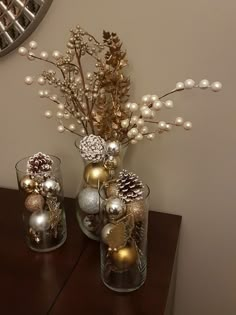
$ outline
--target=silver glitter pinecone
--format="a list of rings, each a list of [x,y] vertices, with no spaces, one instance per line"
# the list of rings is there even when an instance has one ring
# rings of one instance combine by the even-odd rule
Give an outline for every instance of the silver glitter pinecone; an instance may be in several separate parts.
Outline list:
[[[87,161],[94,162],[94,163],[102,161],[104,159],[106,151],[106,143],[104,139],[99,136],[96,136],[92,134],[88,136],[85,136],[80,142],[79,148],[80,150],[81,156]]]
[[[137,175],[133,173],[126,170],[122,170],[119,174],[119,176],[117,180],[117,185],[119,192],[119,196],[124,202],[128,203],[132,201],[139,200],[143,199],[143,191],[144,186],[142,182]]]
[[[27,162],[27,170],[28,174],[35,175],[39,173],[49,172],[52,168],[53,161],[50,157],[50,156],[40,152],[39,152],[30,157],[29,160]]]

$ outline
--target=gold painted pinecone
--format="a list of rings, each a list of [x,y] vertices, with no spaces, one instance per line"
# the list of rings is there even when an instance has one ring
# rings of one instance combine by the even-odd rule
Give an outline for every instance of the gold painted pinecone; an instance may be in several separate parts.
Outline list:
[[[126,170],[122,170],[119,174],[119,176],[117,180],[117,186],[119,190],[119,196],[124,202],[128,203],[132,201],[139,200],[143,199],[143,189],[144,187],[142,182],[137,175],[133,173]]]
[[[28,174],[33,175],[35,175],[39,173],[49,172],[52,168],[53,161],[50,157],[50,156],[40,152],[39,152],[30,157],[29,160],[27,162],[27,170]]]
[[[90,161],[95,163],[103,160],[105,156],[106,150],[106,143],[104,139],[99,136],[96,136],[92,134],[88,135],[90,136],[85,136],[80,142],[79,148],[80,150],[81,155],[86,161]]]

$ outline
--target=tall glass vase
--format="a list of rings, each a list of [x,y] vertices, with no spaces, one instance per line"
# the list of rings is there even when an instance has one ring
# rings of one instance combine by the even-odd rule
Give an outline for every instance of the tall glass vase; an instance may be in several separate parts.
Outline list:
[[[123,159],[127,148],[122,147],[118,142],[112,141],[107,143],[107,147],[111,149],[106,156],[103,161],[97,162],[90,162],[83,159],[83,173],[82,178],[79,189],[76,199],[76,216],[80,227],[84,234],[91,239],[98,241],[100,239],[101,223],[101,218],[99,204],[99,189],[103,183],[113,179],[118,173],[122,169],[123,163]],[[80,139],[79,139],[74,143],[79,150]],[[115,147],[120,149],[112,151],[112,148],[116,148]]]
[[[118,292],[130,292],[139,288],[145,282],[147,269],[147,239],[148,223],[149,201],[149,195],[150,191],[148,186],[144,185],[142,198],[126,202],[120,198],[115,189],[116,185],[116,181],[114,180],[103,184],[99,190],[100,196],[100,201],[102,224],[100,248],[101,270],[101,277],[104,284],[109,288]],[[113,192],[110,194],[111,188]]]

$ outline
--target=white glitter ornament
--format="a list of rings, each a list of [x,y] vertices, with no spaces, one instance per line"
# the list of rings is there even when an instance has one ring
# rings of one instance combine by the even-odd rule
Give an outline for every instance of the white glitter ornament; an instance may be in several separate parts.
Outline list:
[[[99,212],[99,194],[97,189],[88,187],[80,191],[78,198],[78,203],[82,211],[89,214],[95,214]]]
[[[106,150],[106,143],[104,139],[99,136],[96,136],[92,134],[88,136],[85,136],[80,142],[79,147],[81,155],[86,161],[90,161],[95,163],[103,160],[105,156]]]

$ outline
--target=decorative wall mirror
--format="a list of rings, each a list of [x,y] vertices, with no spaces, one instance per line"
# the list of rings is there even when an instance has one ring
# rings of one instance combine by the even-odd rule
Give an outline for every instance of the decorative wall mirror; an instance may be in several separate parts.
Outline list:
[[[53,0],[0,0],[0,57],[5,55],[14,49],[18,46],[33,32],[40,22],[45,15],[51,4]]]

